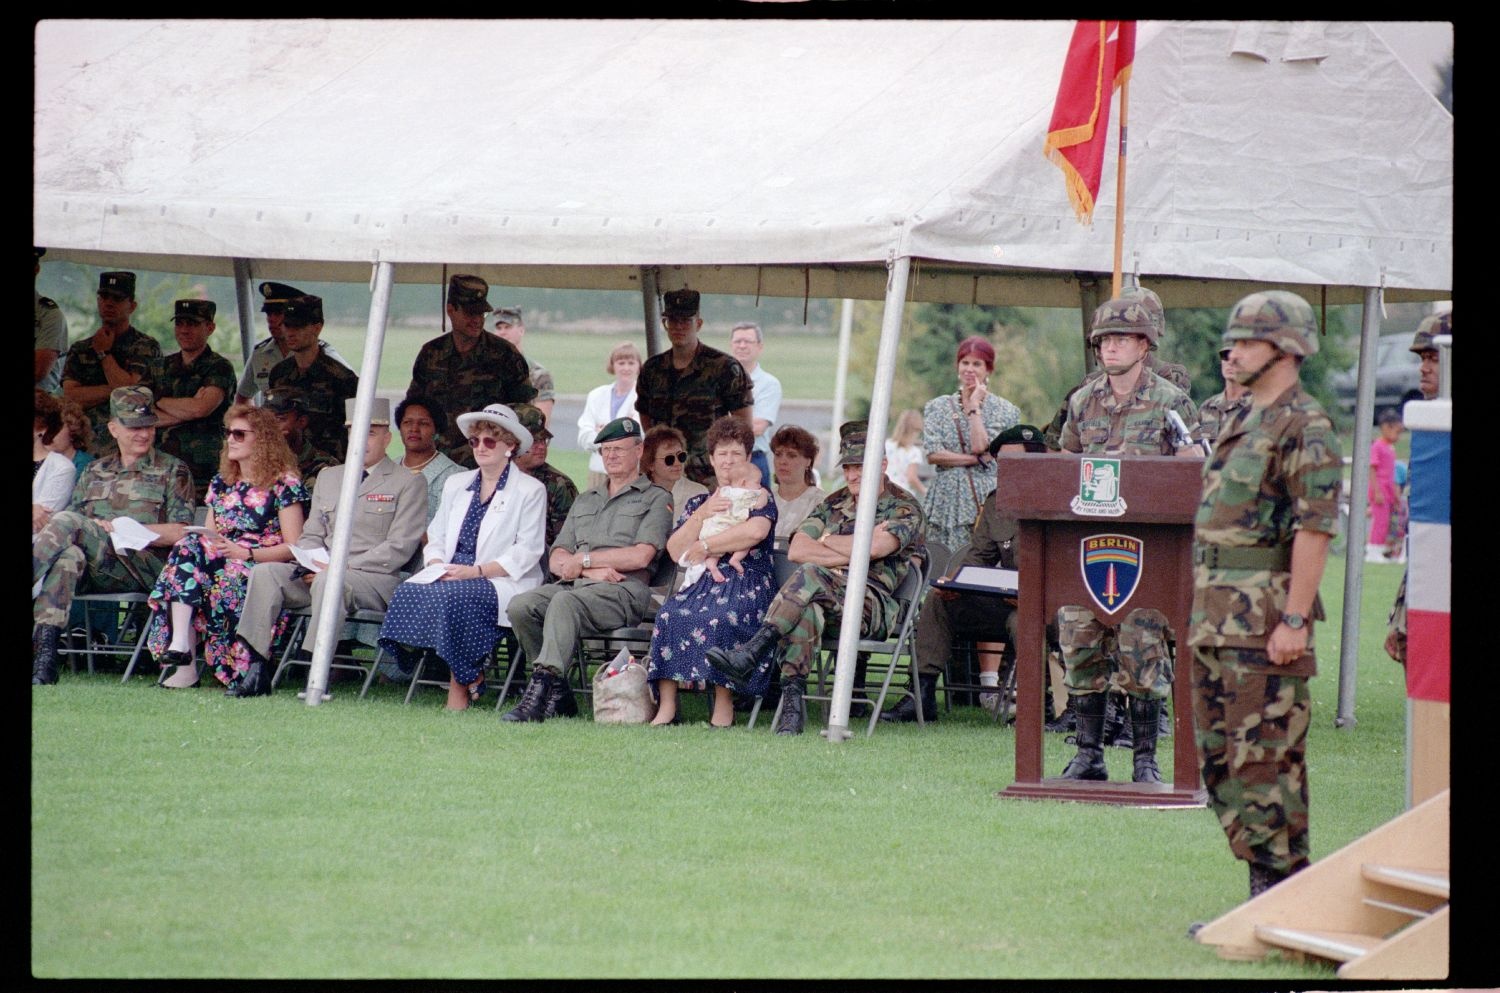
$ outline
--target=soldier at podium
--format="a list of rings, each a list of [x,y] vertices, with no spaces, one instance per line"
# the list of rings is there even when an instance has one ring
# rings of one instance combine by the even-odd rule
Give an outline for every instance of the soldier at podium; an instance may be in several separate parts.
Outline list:
[[[1202,455],[1195,443],[1180,438],[1168,415],[1175,411],[1190,434],[1198,429],[1196,409],[1184,391],[1143,366],[1148,354],[1156,348],[1165,321],[1156,295],[1130,294],[1107,301],[1094,312],[1090,342],[1097,347],[1106,375],[1085,382],[1071,397],[1060,441],[1062,450],[1087,455]],[[1126,693],[1134,741],[1133,782],[1161,783],[1155,752],[1161,708],[1172,686],[1173,664],[1166,643],[1167,617],[1156,609],[1132,609],[1115,628],[1101,623],[1087,606],[1069,605],[1058,608],[1057,625],[1070,702],[1076,714],[1078,751],[1061,776],[1073,780],[1107,780],[1102,750],[1107,693],[1112,684]]]

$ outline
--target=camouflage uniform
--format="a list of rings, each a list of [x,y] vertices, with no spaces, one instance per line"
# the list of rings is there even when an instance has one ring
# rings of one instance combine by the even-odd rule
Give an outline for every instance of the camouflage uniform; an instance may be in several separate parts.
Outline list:
[[[346,450],[348,433],[344,421],[344,401],[357,395],[358,376],[350,369],[331,358],[320,348],[316,357],[306,370],[299,369],[295,356],[289,356],[273,367],[268,380],[269,388],[291,387],[301,391],[307,406],[309,420],[308,435],[312,443],[342,461]]]
[[[424,343],[413,365],[412,380],[406,397],[429,396],[441,404],[449,419],[449,427],[437,440],[438,449],[459,464],[472,468],[474,464],[469,448],[457,424],[458,415],[482,409],[488,404],[530,401],[537,391],[528,381],[529,374],[523,355],[508,342],[491,333],[480,334],[475,345],[467,353],[459,353],[451,332]]]
[[[263,393],[269,389],[269,378],[272,369],[291,355],[283,355],[274,338],[267,337],[254,346],[235,391],[238,395],[247,397],[259,405],[262,401]],[[348,362],[328,343],[320,338],[317,343],[323,355],[352,370]]]
[[[165,358],[155,394],[159,398],[192,398],[203,387],[216,386],[224,392],[223,400],[213,411],[199,419],[163,428],[157,436],[160,450],[186,461],[193,475],[196,495],[201,502],[212,477],[218,470],[220,453],[224,443],[222,418],[232,402],[236,386],[233,369],[229,361],[207,347],[190,366],[185,364],[180,351]]]
[[[115,338],[110,353],[122,370],[142,376],[138,384],[154,391],[162,370],[162,356],[160,346],[155,340],[130,325]],[[91,336],[75,343],[69,348],[63,366],[62,379],[84,386],[105,386],[108,381],[102,365],[102,357],[94,350]],[[89,452],[96,456],[116,451],[117,446],[105,427],[110,417],[108,399],[84,409],[92,429],[93,440]]]
[[[338,459],[314,445],[308,436],[304,435],[302,445],[293,452],[298,464],[298,475],[309,492],[312,492],[318,473],[327,468],[340,464]]]
[[[146,524],[194,522],[194,498],[191,472],[183,461],[153,449],[126,469],[117,453],[92,461],[79,477],[68,509],[53,516],[32,543],[33,583],[42,583],[33,605],[34,624],[64,627],[75,593],[114,592],[149,592],[164,563],[168,549],[148,549],[116,554],[109,535],[95,520],[126,516]]]
[[[719,417],[753,405],[752,381],[737,359],[700,342],[688,368],[679,372],[674,366],[670,351],[653,356],[643,364],[637,382],[636,410],[656,424],[670,425],[683,433],[687,442],[686,476],[710,488],[717,484],[705,442],[706,429]]]
[[[1046,446],[1053,451],[1060,450],[1063,427],[1068,418],[1070,401],[1079,390],[1098,381],[1107,374],[1102,367],[1090,373],[1066,395],[1064,401],[1044,432]],[[1179,364],[1166,362],[1153,352],[1149,352],[1141,363],[1144,370],[1157,374],[1178,388],[1185,394],[1191,395],[1191,379],[1185,367]]]
[[[530,470],[523,470],[545,486],[547,494],[546,545],[549,549],[557,538],[578,494],[578,489],[571,479],[548,463],[544,462]]]
[[[527,357],[526,362],[528,369],[528,382],[536,391],[535,401],[555,401],[556,397],[554,379],[552,373],[543,366]]]
[[[1206,441],[1211,446],[1215,443],[1220,429],[1223,424],[1233,420],[1241,411],[1248,409],[1251,405],[1249,393],[1242,394],[1238,400],[1232,401],[1227,400],[1225,392],[1221,391],[1203,402],[1198,409],[1200,425],[1199,431],[1194,434],[1195,440]]]
[[[815,654],[821,650],[823,631],[839,626],[847,592],[847,570],[804,563],[779,591],[767,609],[763,624],[779,633],[785,646],[781,669],[784,678],[806,677]],[[876,507],[876,524],[884,523],[900,544],[889,556],[870,560],[860,629],[862,637],[885,637],[899,617],[900,606],[893,596],[911,566],[911,558],[926,555],[922,537],[924,523],[920,505],[907,492],[880,476],[882,488]],[[846,486],[827,497],[804,521],[797,531],[815,540],[825,534],[850,535],[854,533],[857,498]]]
[[[68,332],[65,318],[55,301],[41,295],[34,290],[35,306],[34,349],[56,351],[58,355],[36,386],[48,393],[57,396],[61,394],[61,373],[65,355],[68,350]]]

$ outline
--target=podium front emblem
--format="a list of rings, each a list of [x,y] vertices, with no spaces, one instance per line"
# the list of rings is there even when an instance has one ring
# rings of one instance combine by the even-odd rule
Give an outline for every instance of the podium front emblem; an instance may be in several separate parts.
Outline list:
[[[1081,539],[1080,562],[1084,584],[1097,606],[1107,614],[1114,614],[1124,607],[1137,588],[1143,561],[1143,541],[1132,536],[1117,534],[1097,534]]]
[[[1126,503],[1120,496],[1121,460],[1086,456],[1080,460],[1079,491],[1069,505],[1073,513],[1084,516],[1122,516],[1126,511]]]

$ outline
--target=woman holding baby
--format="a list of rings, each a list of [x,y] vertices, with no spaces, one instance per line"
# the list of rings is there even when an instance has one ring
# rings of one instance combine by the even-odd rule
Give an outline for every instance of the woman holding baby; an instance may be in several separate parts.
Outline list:
[[[771,677],[770,657],[744,681],[731,679],[709,666],[704,657],[709,647],[736,647],[756,630],[776,590],[771,550],[777,510],[748,459],[755,439],[751,428],[736,416],[725,416],[711,424],[705,439],[717,485],[713,492],[691,498],[680,511],[676,527],[667,543],[668,554],[693,575],[703,571],[667,601],[657,613],[649,657],[648,678],[655,683],[661,704],[654,725],[678,724],[678,684],[706,683],[715,686],[711,727],[726,728],[733,725],[733,691],[763,696]]]

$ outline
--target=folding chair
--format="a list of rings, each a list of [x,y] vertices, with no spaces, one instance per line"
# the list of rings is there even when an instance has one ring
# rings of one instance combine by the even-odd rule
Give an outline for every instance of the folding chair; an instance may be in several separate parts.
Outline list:
[[[501,636],[495,643],[484,665],[487,680],[491,677],[498,677],[503,668],[505,674],[496,705],[497,711],[502,707],[519,665],[525,658],[509,628],[501,627]],[[424,678],[423,674],[427,663],[427,655],[425,651],[419,656],[402,705],[408,705],[418,686],[429,686],[447,690],[450,681],[448,675],[441,678]],[[502,655],[509,657],[505,663],[501,662]]]
[[[74,595],[74,602],[84,604],[84,647],[68,647],[60,642],[58,652],[67,655],[73,672],[77,672],[77,656],[84,656],[89,675],[94,673],[94,656],[101,655],[128,659],[121,684],[128,682],[146,645],[146,637],[151,617],[145,606],[148,598],[147,593],[129,592],[124,593],[103,593]],[[102,604],[115,610],[117,638],[95,642],[93,626],[95,607]],[[126,640],[133,632],[135,636],[133,641]]]
[[[310,660],[298,659],[293,656],[302,643],[312,614],[309,607],[290,610],[294,622],[285,637],[285,644],[271,682],[273,689],[278,683],[283,673],[290,665],[311,666]],[[330,668],[358,672],[365,678],[359,695],[362,700],[365,696],[384,652],[377,647],[373,660],[368,665],[354,655],[340,655],[335,652]],[[346,615],[345,623],[372,626],[378,630],[385,617],[385,611],[356,609]]]

